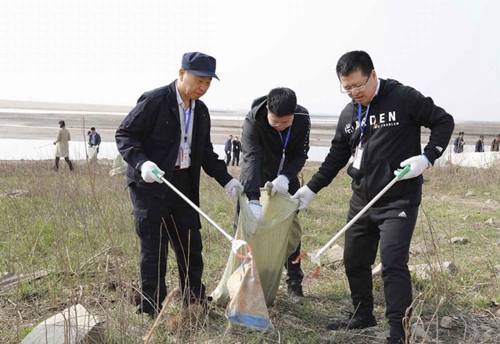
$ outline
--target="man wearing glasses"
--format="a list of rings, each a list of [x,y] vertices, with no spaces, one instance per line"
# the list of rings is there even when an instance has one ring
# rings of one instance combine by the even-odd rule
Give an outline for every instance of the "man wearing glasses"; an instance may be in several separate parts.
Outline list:
[[[310,119],[307,109],[297,104],[295,92],[288,88],[276,88],[271,90],[267,96],[263,96],[253,101],[251,110],[244,119],[242,134],[242,148],[243,158],[242,169],[240,178],[249,201],[249,206],[257,220],[262,220],[262,207],[260,203],[260,187],[264,186],[267,181],[272,181],[273,186],[271,194],[288,192],[293,193],[299,189],[300,185],[298,175],[306,161],[309,148]],[[288,295],[293,302],[301,302],[304,298],[301,284],[303,277],[303,273],[299,264],[292,264],[300,252],[300,243],[295,252],[291,254],[286,263],[287,275]],[[298,218],[295,222],[298,226]]]
[[[434,104],[433,100],[410,87],[390,79],[379,79],[370,56],[364,51],[354,51],[344,54],[338,61],[336,71],[340,84],[341,91],[352,99],[341,113],[330,151],[320,168],[307,185],[299,189],[293,197],[300,200],[300,209],[305,208],[312,200],[316,193],[329,184],[341,169],[354,157],[346,172],[352,177],[352,194],[348,216],[348,222],[393,179],[399,168],[410,165],[410,171],[386,192],[345,234],[344,262],[355,313],[349,319],[335,322],[327,326],[328,330],[359,329],[376,326],[377,322],[373,314],[374,305],[371,266],[375,261],[379,244],[386,303],[386,314],[390,327],[389,343],[405,343],[411,313],[412,293],[410,274],[407,267],[411,237],[416,223],[421,196],[423,179],[421,174],[439,158],[448,144],[454,128],[453,117]],[[431,129],[430,140],[421,153],[421,126]]]

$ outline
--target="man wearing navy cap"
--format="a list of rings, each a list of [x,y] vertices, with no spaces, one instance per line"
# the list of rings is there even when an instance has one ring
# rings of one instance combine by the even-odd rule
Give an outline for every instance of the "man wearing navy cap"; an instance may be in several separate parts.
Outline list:
[[[211,56],[198,52],[184,53],[178,79],[168,85],[144,93],[118,128],[115,136],[118,150],[128,164],[126,183],[129,188],[135,221],[135,229],[140,239],[141,254],[140,259],[142,302],[138,312],[148,314],[153,317],[158,314],[160,307],[167,294],[165,280],[168,243],[173,247],[177,261],[180,288],[185,308],[190,304],[206,304],[205,287],[201,280],[203,271],[201,225],[198,213],[163,183],[152,171],[156,169],[170,182],[194,203],[199,205],[199,192],[201,168],[222,186],[230,196],[236,198],[238,188],[242,188],[241,184],[228,173],[226,165],[214,151],[210,135],[210,115],[206,106],[200,99],[209,89],[212,79],[216,77],[216,60]]]

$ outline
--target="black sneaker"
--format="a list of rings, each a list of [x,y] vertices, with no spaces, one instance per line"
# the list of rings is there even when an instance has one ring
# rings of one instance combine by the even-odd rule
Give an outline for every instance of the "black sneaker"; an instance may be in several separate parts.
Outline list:
[[[386,342],[388,344],[408,344],[409,342],[410,341],[405,342],[404,339],[405,338],[397,337],[399,338],[391,337],[387,337]]]
[[[338,321],[327,325],[327,330],[333,331],[340,330],[362,329],[369,328],[377,326],[377,322],[373,315],[371,315],[368,317],[363,317],[355,315],[350,318],[346,320],[342,321]]]
[[[304,297],[302,286],[299,284],[289,284],[287,290],[287,294],[290,299],[293,303],[300,303],[304,301],[305,299],[305,295]]]

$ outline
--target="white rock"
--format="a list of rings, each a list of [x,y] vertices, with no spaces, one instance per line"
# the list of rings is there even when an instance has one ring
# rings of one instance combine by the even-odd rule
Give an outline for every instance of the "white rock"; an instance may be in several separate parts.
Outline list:
[[[454,237],[450,239],[450,242],[454,244],[459,244],[463,245],[468,243],[468,239],[463,237]]]
[[[438,263],[430,264],[413,265],[409,266],[409,270],[415,273],[417,277],[423,280],[430,280],[433,273],[443,273],[451,276],[455,275],[458,270],[457,266],[452,262],[445,262],[441,264]]]
[[[329,262],[333,264],[334,263],[339,262],[343,260],[343,254],[344,250],[341,246],[337,245],[333,245],[325,251],[325,255]]]
[[[424,243],[415,243],[417,244],[412,244],[410,247],[410,254],[415,255],[424,254],[429,252],[430,251],[428,246]]]
[[[440,323],[440,327],[447,329],[452,329],[453,327],[453,320],[452,318],[448,316],[444,316],[441,320]]]
[[[418,338],[422,338],[426,337],[426,332],[422,326],[420,324],[414,323],[412,326],[412,331],[415,337]]]
[[[104,343],[104,328],[101,321],[95,316],[89,313],[81,304],[77,304],[66,309],[41,323],[23,339],[22,344],[55,343]]]

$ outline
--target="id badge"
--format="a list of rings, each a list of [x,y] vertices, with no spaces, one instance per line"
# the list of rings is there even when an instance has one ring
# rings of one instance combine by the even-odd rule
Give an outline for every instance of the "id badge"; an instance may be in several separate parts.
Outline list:
[[[361,163],[363,152],[363,148],[362,148],[358,146],[355,151],[353,164],[351,165],[355,168],[359,170],[361,167]]]
[[[188,143],[186,141],[183,145],[182,149],[181,147],[180,158],[180,168],[182,169],[189,168],[190,166],[190,148]]]

